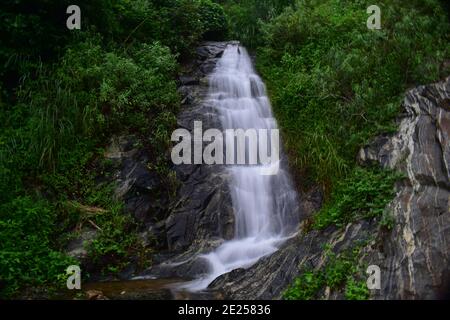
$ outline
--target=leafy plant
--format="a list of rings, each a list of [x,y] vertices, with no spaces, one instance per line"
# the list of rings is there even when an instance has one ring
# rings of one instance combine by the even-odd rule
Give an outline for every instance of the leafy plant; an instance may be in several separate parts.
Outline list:
[[[394,228],[395,220],[394,216],[393,216],[391,211],[387,210],[385,210],[382,215],[380,222],[380,225],[388,230],[392,230]]]
[[[386,206],[393,198],[395,194],[394,184],[402,175],[377,168],[367,168],[355,167],[349,176],[337,184],[331,195],[330,200],[315,216],[313,228],[319,229],[323,229],[330,225],[335,225],[339,227],[343,227],[348,223],[358,219],[382,216]]]
[[[354,249],[345,251],[338,256],[331,252],[326,251],[325,255],[327,260],[324,266],[318,270],[308,269],[304,270],[299,277],[296,278],[293,283],[284,293],[283,298],[289,300],[310,300],[319,298],[319,294],[327,287],[331,290],[338,290],[343,291],[346,299],[351,300],[364,300],[369,298],[369,291],[364,281],[360,280],[363,268],[356,263],[362,246],[356,246]]]
[[[58,234],[57,218],[54,206],[44,200],[36,200],[29,197],[18,197],[11,202],[0,206],[0,295],[4,297],[13,296],[25,283],[29,286],[39,286],[46,285],[51,287],[61,285],[60,279],[68,266],[74,264],[74,260],[67,257],[55,249],[56,245],[55,240]]]

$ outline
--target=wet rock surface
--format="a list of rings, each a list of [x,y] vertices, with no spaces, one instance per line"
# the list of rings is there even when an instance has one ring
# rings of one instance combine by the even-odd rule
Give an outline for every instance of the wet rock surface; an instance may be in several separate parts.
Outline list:
[[[227,183],[228,179],[223,166],[217,165],[191,164],[193,165],[184,164],[174,166],[177,177],[181,182],[181,186],[178,191],[176,203],[172,206],[170,215],[166,221],[167,238],[169,249],[173,251],[185,250],[197,242],[212,240],[232,238],[234,225],[232,206]],[[226,47],[226,43],[207,42],[197,50],[199,58],[194,67],[194,78],[199,80],[195,82],[190,81],[178,89],[185,99],[189,96],[189,103],[184,106],[178,116],[178,127],[188,129],[193,137],[194,121],[201,121],[203,130],[221,127],[217,112],[206,100],[208,89],[207,75],[213,70],[217,62],[217,58]],[[182,75],[181,79],[186,78]]]
[[[98,232],[92,229],[84,228],[80,233],[78,237],[70,241],[67,246],[66,250],[66,254],[71,257],[75,258],[81,262],[81,263],[85,263],[88,256],[88,247],[97,236]]]
[[[320,269],[327,260],[325,253],[324,246],[329,245],[332,251],[337,252],[352,248],[355,242],[365,242],[369,240],[377,225],[375,221],[361,221],[354,224],[349,224],[345,229],[341,230],[331,227],[323,231],[313,231],[306,233],[301,233],[286,242],[281,249],[269,256],[263,258],[250,268],[246,269],[238,269],[223,275],[210,284],[209,289],[221,291],[225,299],[251,300],[258,299],[281,299],[284,291],[287,287],[303,269]],[[335,299],[341,299],[343,295],[338,295]]]
[[[111,179],[115,185],[115,197],[124,201],[126,211],[132,214],[135,220],[145,225],[149,226],[165,218],[169,201],[167,194],[161,192],[162,181],[157,173],[149,168],[148,164],[150,160],[150,156],[139,140],[133,136],[119,136],[112,139],[105,153],[105,158],[112,162],[114,168]]]

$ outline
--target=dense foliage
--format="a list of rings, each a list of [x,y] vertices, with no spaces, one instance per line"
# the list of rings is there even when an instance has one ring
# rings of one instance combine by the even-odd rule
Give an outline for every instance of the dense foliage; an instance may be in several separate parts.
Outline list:
[[[259,46],[263,46],[265,44],[265,40],[261,35],[261,30],[264,24],[269,22],[280,14],[287,6],[294,5],[296,1],[294,0],[222,0],[226,12],[229,17],[230,31],[230,37],[233,39],[237,39],[244,43],[248,47],[253,49]]]
[[[0,253],[0,269],[1,279],[6,286],[3,290],[3,294],[11,294],[22,285],[27,283],[37,285],[52,284],[60,279],[60,276],[69,265],[73,264],[72,260],[55,249],[55,231],[57,218],[55,207],[44,200],[35,200],[30,197],[24,196],[15,199],[1,206],[0,232],[1,236]]]
[[[181,53],[185,54],[193,50],[195,44],[205,36],[210,37],[226,35],[227,29],[227,21],[223,9],[215,3],[209,0],[139,0],[135,1],[125,0],[116,1],[110,0],[81,0],[76,3],[82,10],[82,30],[89,30],[101,34],[103,42],[119,46],[125,48],[135,42],[151,43],[158,40],[164,45],[170,47],[174,54]],[[68,44],[79,41],[79,32],[70,32],[66,27],[66,8],[73,3],[67,0],[57,1],[38,0],[33,2],[21,0],[6,0],[2,2],[0,26],[2,30],[2,45],[0,49],[0,60],[4,66],[0,72],[0,76],[3,82],[9,89],[17,84],[17,80],[29,76],[29,71],[39,67],[40,63],[55,60],[65,49]]]
[[[139,136],[153,156],[152,163],[163,179],[168,179],[166,153],[179,104],[175,79],[179,68],[178,60],[189,55],[201,39],[220,39],[226,35],[228,22],[221,6],[209,0],[202,0],[78,1],[77,5],[81,8],[82,29],[69,31],[66,27],[68,1],[43,1],[3,1],[0,11],[3,38],[0,50],[0,61],[4,67],[0,70],[1,100],[0,120],[2,128],[0,135],[0,295],[12,296],[25,286],[53,286],[63,282],[65,270],[73,261],[60,252],[68,240],[76,236],[84,224],[91,223],[99,229],[99,234],[89,249],[90,258],[99,271],[118,271],[127,257],[145,253],[139,245],[135,232],[137,225],[128,215],[124,215],[122,205],[113,199],[111,186],[98,184],[97,177],[107,166],[102,161],[103,150],[112,135],[130,133]],[[99,214],[86,218],[86,210],[93,210]]]
[[[330,201],[324,205],[322,209],[316,214],[313,227],[322,229],[330,225],[335,225],[339,227],[344,227],[345,225],[358,219],[374,217],[383,217],[386,206],[391,201],[395,194],[393,185],[401,176],[388,171],[375,168],[364,168],[356,167],[346,178],[338,182],[332,191]]]
[[[414,1],[379,1],[382,20],[382,30],[369,30],[366,26],[368,1],[312,0],[308,1],[298,1],[296,6],[288,9],[263,27],[266,44],[259,49],[259,68],[268,83],[276,115],[282,129],[293,166],[300,173],[303,183],[320,183],[330,191],[332,184],[351,172],[357,150],[372,137],[381,132],[390,132],[393,128],[393,120],[398,113],[405,90],[410,87],[439,80],[441,63],[450,56],[449,25],[446,15],[437,1],[418,2]]]

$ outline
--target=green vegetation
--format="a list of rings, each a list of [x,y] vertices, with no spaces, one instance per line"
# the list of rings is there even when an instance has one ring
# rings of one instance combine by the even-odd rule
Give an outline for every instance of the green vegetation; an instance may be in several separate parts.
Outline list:
[[[347,300],[363,300],[368,298],[369,294],[364,278],[364,269],[358,263],[358,258],[360,254],[361,246],[356,246],[351,250],[345,251],[338,256],[327,249],[325,254],[326,262],[319,270],[305,270],[284,293],[284,298],[288,300],[308,300],[320,298],[324,293],[325,288],[329,288],[330,292],[341,291]]]
[[[151,165],[160,175],[168,190],[173,183],[167,164],[166,155],[180,102],[175,82],[180,59],[188,57],[200,40],[225,37],[227,30],[227,19],[221,6],[209,0],[143,0],[137,1],[84,0],[76,2],[82,11],[82,30],[69,31],[65,26],[69,1],[7,1],[2,4],[0,26],[5,37],[0,50],[0,60],[3,67],[0,71],[0,221],[0,296],[16,296],[26,287],[56,287],[63,283],[66,267],[77,262],[61,253],[68,240],[76,236],[84,225],[91,224],[98,228],[98,235],[88,249],[94,272],[119,272],[130,256],[144,258],[149,249],[143,248],[136,235],[137,223],[128,215],[124,214],[123,205],[112,198],[112,186],[98,183],[98,177],[107,169],[102,161],[105,147],[112,135],[132,133],[142,141],[153,156]],[[87,215],[86,210],[94,210],[95,215]]]
[[[57,235],[55,231],[56,211],[54,206],[45,200],[35,200],[27,196],[17,198],[6,204],[2,205],[2,217],[0,224],[1,243],[0,248],[0,273],[3,281],[8,284],[3,293],[7,295],[13,294],[21,285],[29,283],[36,285],[45,285],[49,282],[57,282],[65,272],[65,268],[74,262],[56,250],[57,246],[55,240]]]
[[[382,217],[386,206],[393,198],[395,194],[393,185],[401,176],[388,171],[375,168],[365,168],[355,167],[351,173],[344,179],[338,182],[332,192],[329,202],[318,212],[314,218],[313,228],[322,229],[332,224],[341,227],[358,219],[367,218],[378,216]]]
[[[280,14],[287,6],[294,5],[296,1],[294,0],[223,0],[223,5],[229,18],[230,32],[230,38],[241,40],[247,47],[254,48],[264,45],[265,40],[261,35],[261,30],[264,24],[265,23],[269,22]]]
[[[93,222],[101,229],[98,236],[90,246],[89,256],[91,257],[90,266],[93,270],[105,274],[114,273],[123,269],[129,262],[126,258],[133,257],[137,257],[142,262],[141,267],[145,267],[145,260],[150,250],[144,247],[142,243],[138,241],[137,232],[137,223],[128,215],[124,214],[121,204],[115,203],[106,207],[107,209],[106,213],[98,215]]]
[[[107,142],[110,135],[131,132],[141,135],[155,154],[164,155],[171,129],[175,123],[175,115],[179,99],[176,92],[176,85],[173,79],[176,63],[168,48],[155,43],[136,47],[125,56],[116,51],[106,51],[95,41],[89,38],[79,44],[70,46],[58,64],[40,72],[35,80],[24,84],[17,92],[18,103],[7,116],[10,126],[3,131],[1,151],[1,167],[5,177],[2,181],[2,220],[15,212],[9,212],[9,201],[16,201],[16,197],[33,196],[40,203],[42,198],[50,200],[51,206],[46,209],[52,213],[46,221],[56,236],[59,232],[59,225],[63,224],[67,232],[75,226],[73,219],[67,220],[63,204],[70,199],[86,205],[100,206],[110,213],[99,225],[102,231],[99,240],[94,243],[93,251],[102,256],[110,255],[109,261],[116,262],[115,255],[122,257],[138,244],[127,236],[129,223],[119,208],[110,208],[111,196],[103,191],[97,190],[94,179],[97,174],[95,160],[102,156],[100,146]],[[19,238],[24,246],[11,247],[9,242],[2,241],[2,252],[8,252],[11,260],[21,255],[25,246],[34,257],[39,256],[38,249],[26,238]],[[33,202],[17,203],[27,207],[17,207],[15,214],[20,215],[20,210],[35,212]],[[1,238],[14,231],[7,224]],[[60,268],[61,263],[57,258],[47,262]],[[25,223],[23,231],[33,236],[36,230],[27,228]],[[39,242],[41,246],[48,244],[47,252],[52,252],[52,246],[48,242]],[[163,162],[164,158],[155,158],[155,163]],[[113,247],[106,241],[116,241]],[[21,278],[16,274],[12,274],[11,278]],[[3,259],[0,264],[9,262]],[[35,284],[31,279],[28,284]]]
[[[335,183],[354,171],[356,151],[376,134],[394,130],[393,121],[398,112],[406,89],[412,86],[431,82],[439,79],[439,71],[442,61],[450,56],[449,25],[446,14],[437,1],[378,1],[382,14],[382,30],[368,30],[366,26],[368,15],[365,10],[370,5],[370,1],[340,0],[311,0],[297,2],[296,6],[288,8],[280,15],[264,25],[262,29],[265,45],[258,47],[258,66],[268,84],[277,118],[283,131],[286,146],[291,158],[292,166],[296,169],[304,184],[322,184],[329,195]]]

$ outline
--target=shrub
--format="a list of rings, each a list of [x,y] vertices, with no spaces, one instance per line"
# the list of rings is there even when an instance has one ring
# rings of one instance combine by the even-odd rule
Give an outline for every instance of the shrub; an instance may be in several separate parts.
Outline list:
[[[363,268],[358,263],[358,258],[360,250],[362,246],[360,244],[351,250],[347,250],[338,256],[327,251],[325,254],[327,260],[325,264],[321,269],[315,270],[306,269],[295,279],[293,283],[283,294],[284,299],[291,300],[310,300],[319,298],[319,295],[326,286],[331,290],[343,292],[346,299],[351,300],[365,300],[369,298],[369,291],[366,285],[365,281],[361,280],[363,272]]]
[[[222,6],[213,2],[209,0],[201,0],[200,3],[200,12],[201,20],[203,24],[203,33],[202,37],[207,40],[219,40],[223,39],[227,36],[228,30],[228,23],[226,15],[224,10]]]
[[[395,194],[394,184],[402,175],[375,168],[364,168],[356,167],[347,178],[337,183],[331,194],[330,201],[318,212],[314,218],[314,227],[318,229],[322,229],[332,224],[341,227],[358,219],[376,217],[374,216],[382,217],[386,206],[393,198]]]
[[[65,273],[66,268],[70,265],[75,264],[73,260],[65,256],[55,249],[55,241],[58,234],[57,215],[54,207],[44,200],[37,200],[30,197],[18,197],[11,202],[0,206],[0,282],[2,286],[0,290],[0,296],[10,296],[25,284],[29,286],[38,286],[43,285],[54,286]]]
[[[296,0],[249,0],[245,1],[233,0],[225,0],[223,5],[229,18],[229,29],[230,37],[236,40],[237,39],[244,43],[248,48],[254,48],[265,45],[265,41],[261,36],[261,29],[264,22],[268,22],[282,12],[287,7],[294,4]]]
[[[0,196],[2,202],[0,219],[1,231],[1,260],[0,272],[5,288],[5,294],[9,295],[28,285],[46,286],[57,283],[59,272],[64,273],[67,261],[57,244],[62,243],[56,225],[67,235],[77,223],[75,216],[70,214],[62,204],[69,200],[76,200],[88,205],[92,199],[104,198],[103,204],[113,203],[111,194],[100,195],[96,187],[96,168],[90,164],[101,154],[96,148],[105,144],[112,134],[132,132],[142,137],[154,154],[154,166],[166,166],[165,152],[170,140],[169,135],[175,123],[175,113],[179,104],[174,77],[177,66],[175,58],[168,48],[158,43],[136,45],[129,48],[127,53],[113,49],[105,50],[98,37],[89,37],[68,49],[58,64],[43,66],[35,80],[26,81],[18,91],[18,101],[14,107],[1,115],[6,119],[0,138],[0,191],[5,191]],[[121,210],[109,208],[109,221],[102,221],[100,217],[98,223],[104,230],[93,245],[93,256],[98,257],[98,266],[119,263],[127,254],[136,253],[137,240],[133,233],[136,228]]]

